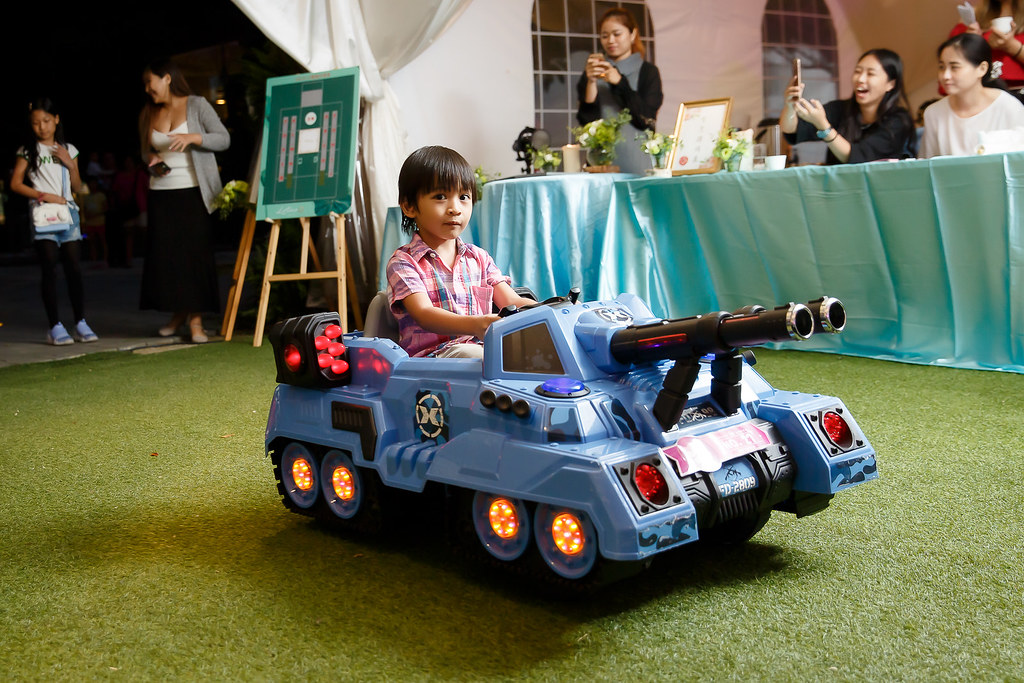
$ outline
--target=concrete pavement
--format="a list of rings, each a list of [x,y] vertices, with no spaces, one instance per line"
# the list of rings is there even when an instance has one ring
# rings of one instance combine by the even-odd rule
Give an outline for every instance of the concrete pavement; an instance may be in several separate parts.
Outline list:
[[[161,338],[156,331],[169,320],[169,314],[156,311],[141,311],[138,307],[143,259],[136,258],[130,268],[109,268],[101,261],[83,261],[83,271],[86,320],[99,337],[97,342],[55,346],[46,343],[47,322],[39,291],[40,271],[31,252],[21,255],[6,255],[0,262],[0,367],[71,358],[90,353],[120,350],[139,350],[187,343],[189,339],[180,337]],[[58,300],[60,319],[70,332],[74,323],[62,270],[58,269]],[[224,271],[222,261],[227,260],[227,277],[221,277],[220,294],[222,304],[227,298],[234,253],[217,254],[220,273]],[[204,325],[212,342],[220,341],[221,314],[209,314],[204,317]],[[251,338],[252,333],[235,329],[235,338]]]

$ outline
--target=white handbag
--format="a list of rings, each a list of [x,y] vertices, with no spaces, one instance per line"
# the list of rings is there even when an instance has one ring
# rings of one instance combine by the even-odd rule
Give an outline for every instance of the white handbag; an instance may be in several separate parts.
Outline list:
[[[31,215],[36,233],[54,233],[66,231],[79,224],[78,212],[72,209],[68,204],[50,203],[43,203],[36,201],[31,205]],[[66,168],[62,168],[62,193],[63,195],[68,173]]]

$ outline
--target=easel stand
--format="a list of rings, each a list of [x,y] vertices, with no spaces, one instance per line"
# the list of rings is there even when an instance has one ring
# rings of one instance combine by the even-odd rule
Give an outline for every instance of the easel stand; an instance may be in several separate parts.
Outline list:
[[[347,331],[347,307],[351,303],[356,324],[361,329],[363,322],[344,239],[345,215],[332,214],[335,222],[334,239],[336,271],[321,271],[318,256],[310,239],[310,222],[307,216],[298,219],[302,229],[300,260],[300,269],[299,273],[273,274],[281,225],[279,220],[272,221],[253,343],[254,348],[262,345],[271,285],[275,282],[289,282],[322,279],[335,279],[337,283],[337,304],[343,330]],[[231,339],[247,265],[255,230],[255,215],[250,210],[246,217],[234,272],[234,281],[229,294],[229,301],[222,327],[225,340]],[[308,272],[308,260],[311,255],[316,272]]]

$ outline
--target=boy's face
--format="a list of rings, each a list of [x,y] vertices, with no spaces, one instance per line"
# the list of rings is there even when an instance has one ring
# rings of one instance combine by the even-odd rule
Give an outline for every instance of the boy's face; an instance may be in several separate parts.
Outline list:
[[[420,193],[415,206],[402,205],[403,213],[415,220],[421,237],[428,246],[437,249],[442,243],[455,240],[464,230],[468,223],[472,214],[473,203],[471,193],[464,191],[435,189],[431,191]]]

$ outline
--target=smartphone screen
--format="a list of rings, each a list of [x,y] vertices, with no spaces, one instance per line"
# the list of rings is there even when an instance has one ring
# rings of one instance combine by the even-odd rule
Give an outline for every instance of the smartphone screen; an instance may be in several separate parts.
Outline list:
[[[799,58],[794,58],[792,61],[793,75],[795,79],[795,84],[799,86],[802,82],[801,61]]]

